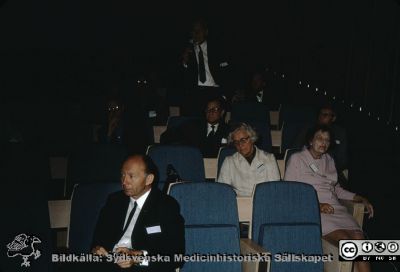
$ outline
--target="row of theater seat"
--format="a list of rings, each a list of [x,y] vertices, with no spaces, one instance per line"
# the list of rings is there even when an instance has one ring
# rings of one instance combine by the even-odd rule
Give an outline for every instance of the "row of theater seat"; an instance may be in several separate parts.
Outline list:
[[[333,247],[321,239],[319,206],[315,190],[312,186],[303,183],[275,181],[261,183],[256,186],[253,197],[249,199],[251,203],[250,230],[247,238],[240,238],[240,231],[238,210],[240,210],[236,196],[232,188],[226,184],[203,182],[184,182],[172,184],[167,192],[176,199],[180,205],[181,213],[185,220],[186,255],[202,254],[206,255],[219,253],[223,254],[272,253],[271,262],[191,262],[186,264],[181,271],[270,271],[274,272],[285,271],[324,271],[342,271],[351,271],[351,262],[339,263],[337,259],[337,248]],[[91,184],[87,183],[76,186],[72,197],[69,233],[69,252],[84,253],[89,251],[91,239],[98,214],[109,193],[120,190],[119,186],[113,183]],[[282,262],[276,261],[280,253],[320,255],[324,252],[336,254],[335,262],[322,263],[304,262]]]
[[[95,144],[82,147],[71,153],[67,159],[61,160],[55,160],[54,163],[65,164],[66,174],[65,173],[66,192],[65,197],[69,197],[71,193],[74,184],[85,182],[119,182],[120,169],[123,159],[127,156],[127,152],[123,146],[115,144]],[[222,147],[219,152],[218,157],[214,159],[204,159],[199,149],[194,147],[175,145],[153,145],[148,147],[147,154],[154,160],[159,172],[159,187],[162,188],[167,178],[167,169],[168,165],[172,165],[176,170],[182,180],[189,181],[203,181],[207,179],[212,180],[216,178],[226,156],[232,155],[236,150],[232,147]],[[288,157],[286,154],[283,160],[278,160],[278,165],[281,171],[281,176],[283,177],[285,165]],[[290,149],[285,153],[290,155],[295,149]],[[205,160],[207,163],[207,168],[205,168]],[[211,174],[207,173],[209,169]]]
[[[224,121],[246,122],[253,126],[260,136],[260,141],[258,144],[260,148],[271,152],[275,146],[279,148],[279,153],[284,154],[287,149],[296,147],[296,138],[304,128],[315,122],[316,116],[316,108],[304,106],[283,105],[276,111],[269,111],[265,105],[255,102],[238,103],[232,107],[232,111],[227,113]],[[176,127],[184,123],[199,118],[188,116],[179,116],[179,110],[175,114],[169,117],[166,126],[153,126],[153,138],[155,143],[159,143],[161,134],[170,127]]]
[[[277,157],[285,155],[286,150],[292,148],[294,140],[305,123],[314,121],[313,109],[309,107],[302,107],[283,104],[278,111],[270,112],[266,106],[260,103],[240,103],[233,106],[229,117],[233,120],[248,122],[255,127],[260,136],[260,140],[259,147],[267,151],[272,152],[274,147],[279,147],[279,153]],[[68,164],[64,192],[64,196],[70,196],[73,184],[88,180],[109,181],[119,181],[119,167],[127,153],[124,146],[118,146],[95,144],[88,144],[84,146],[78,146],[68,154]],[[179,107],[173,107],[170,111],[170,116],[165,127],[154,127],[154,138],[157,142],[161,133],[169,126],[176,126],[194,117],[179,116]],[[160,175],[165,175],[165,164],[160,169]],[[220,160],[218,164],[218,170],[222,162]],[[276,129],[274,130],[270,129],[273,125]],[[282,174],[285,169],[281,169]]]
[[[236,196],[232,188],[228,185],[216,183],[199,183],[191,182],[177,183],[170,186],[169,194],[177,200],[181,208],[181,213],[185,220],[186,255],[202,254],[206,255],[213,254],[268,253],[277,254],[287,252],[295,254],[322,254],[319,208],[315,191],[311,185],[295,182],[282,182],[278,181],[258,184],[255,190],[252,202],[253,209],[252,213],[251,234],[248,239],[240,239],[240,233],[238,211]],[[89,252],[91,239],[98,214],[109,193],[121,189],[113,184],[104,184],[83,184],[76,187],[73,194],[71,208],[71,218],[69,232],[69,251],[77,253],[84,253]],[[253,269],[263,267],[272,271],[322,271],[324,263],[286,262],[275,262],[273,257],[271,262],[251,263],[233,262],[190,262],[185,264],[182,271],[262,271]]]
[[[298,222],[300,218],[313,216],[313,210],[309,211],[306,203],[318,203],[315,197],[315,192],[312,186],[296,182],[289,182],[277,181],[261,183],[255,188],[254,195],[245,199],[238,197],[234,199],[234,192],[231,187],[225,184],[210,182],[183,182],[171,185],[168,193],[179,201],[181,208],[181,213],[185,217],[187,228],[191,229],[199,227],[201,232],[217,223],[209,220],[224,220],[228,215],[233,217],[235,227],[239,233],[238,221],[250,221],[250,230],[247,237],[252,240],[240,240],[242,254],[258,250],[253,243],[258,243],[269,252],[274,252],[274,247],[290,246],[290,241],[296,238],[296,232],[292,232],[291,227],[280,231],[279,227],[285,226],[288,220],[295,220],[288,225]],[[50,212],[50,217],[64,216],[69,233],[68,237],[69,251],[74,252],[87,252],[90,248],[91,239],[97,216],[109,193],[119,191],[122,187],[117,183],[83,183],[75,186],[71,201],[61,201],[65,205],[69,205],[63,210],[69,212],[62,215],[60,208],[55,214]],[[324,254],[333,254],[334,262],[325,263],[325,271],[330,272],[336,271],[351,272],[351,262],[337,262],[337,248],[322,240]],[[187,243],[188,253],[198,252],[198,246],[204,249],[201,253],[211,252],[211,245],[203,246],[204,239],[194,240],[198,235],[195,230],[191,230],[195,233],[187,233],[186,235],[195,235]],[[349,202],[345,204],[362,227],[363,209],[362,205]],[[229,270],[192,270],[185,271],[231,271]],[[270,229],[277,232],[267,237],[262,236],[270,233]],[[24,226],[20,225],[18,230],[23,231],[29,224]],[[273,223],[263,223],[263,220],[269,220]],[[248,263],[249,266],[257,266],[253,263]],[[290,236],[288,243],[283,242]],[[287,271],[304,271],[302,270],[283,270]],[[47,228],[42,220],[42,227]],[[270,271],[281,271],[276,268]],[[295,245],[299,246],[302,244],[296,242]],[[321,239],[320,232],[317,238]],[[314,196],[310,196],[312,190]],[[291,249],[286,252],[293,252]],[[318,217],[319,211],[317,206]]]

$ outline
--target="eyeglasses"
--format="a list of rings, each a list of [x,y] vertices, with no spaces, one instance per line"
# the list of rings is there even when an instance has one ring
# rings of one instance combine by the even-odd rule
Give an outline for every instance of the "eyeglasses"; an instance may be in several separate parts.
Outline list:
[[[233,143],[235,146],[240,146],[242,144],[247,144],[249,142],[250,136],[246,136],[248,137],[242,138],[239,140],[234,140]]]
[[[116,106],[110,106],[107,108],[109,112],[115,112],[120,110],[120,108],[117,104]]]
[[[209,108],[204,111],[207,113],[214,113],[219,111],[221,109],[219,107],[215,107],[213,108]]]

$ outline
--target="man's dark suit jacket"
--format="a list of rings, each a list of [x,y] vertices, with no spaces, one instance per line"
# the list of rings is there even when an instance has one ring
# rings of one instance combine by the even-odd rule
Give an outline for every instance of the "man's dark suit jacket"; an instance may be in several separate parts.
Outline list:
[[[135,250],[146,250],[150,257],[159,254],[164,256],[171,255],[171,262],[150,262],[149,266],[134,266],[129,270],[123,271],[173,271],[182,264],[174,262],[174,254],[184,254],[185,243],[184,234],[184,220],[180,214],[179,204],[171,197],[161,193],[158,189],[153,188],[150,193],[143,206],[136,223],[132,235],[132,245]],[[110,195],[105,205],[101,211],[96,227],[92,244],[92,247],[98,246],[102,246],[108,251],[112,251],[115,244],[119,241],[123,234],[122,232],[125,219],[130,200],[130,198],[121,191]],[[146,228],[153,226],[160,226],[162,232],[156,233],[148,234]],[[118,268],[116,264],[114,266]]]
[[[218,85],[224,89],[229,86],[229,71],[231,71],[231,62],[226,53],[226,48],[222,48],[212,41],[207,40],[207,49],[208,63],[211,75],[212,75],[214,80]],[[194,45],[191,45],[193,52],[190,56],[187,64],[187,68],[183,68],[184,70],[184,81],[185,87],[190,89],[194,88],[198,86],[198,65]]]
[[[208,158],[217,158],[220,147],[225,144],[221,143],[221,142],[223,138],[227,139],[228,133],[229,132],[228,125],[222,122],[220,122],[218,126],[218,128],[214,135],[212,137],[211,135],[207,137],[207,124],[204,125],[203,128],[202,140],[200,144],[200,150],[202,151],[203,157]]]
[[[191,121],[184,124],[176,128],[170,128],[161,135],[160,140],[160,144],[173,144],[186,145],[193,146],[200,149],[202,153],[203,157],[210,158],[217,157],[219,149],[223,144],[221,142],[223,138],[227,138],[228,133],[229,129],[228,125],[223,122],[220,122],[217,130],[214,136],[207,137],[207,123],[199,120],[200,121]]]

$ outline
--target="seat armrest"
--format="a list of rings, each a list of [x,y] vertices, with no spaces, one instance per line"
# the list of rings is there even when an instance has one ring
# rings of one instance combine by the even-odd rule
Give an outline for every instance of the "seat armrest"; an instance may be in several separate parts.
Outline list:
[[[339,261],[338,247],[330,243],[324,239],[322,237],[322,241],[323,253],[326,254],[332,254],[333,260],[332,262],[325,262],[324,265],[324,272],[352,272],[352,270],[353,262],[347,261]]]
[[[342,200],[341,198],[340,202],[342,205],[346,207],[350,214],[354,217],[356,221],[359,225],[361,228],[363,225],[363,223],[365,206],[364,204],[360,202],[356,202],[351,200]]]
[[[154,139],[154,143],[160,143],[160,138],[162,133],[166,131],[167,127],[168,126],[153,126],[153,133]]]
[[[243,272],[269,272],[270,270],[270,262],[271,254],[263,248],[251,240],[252,239],[243,238],[241,239],[240,240],[240,245],[241,255],[246,256],[247,254],[251,255],[255,254],[259,254],[260,258],[259,259],[253,262],[252,261],[248,262],[242,262],[242,266]]]

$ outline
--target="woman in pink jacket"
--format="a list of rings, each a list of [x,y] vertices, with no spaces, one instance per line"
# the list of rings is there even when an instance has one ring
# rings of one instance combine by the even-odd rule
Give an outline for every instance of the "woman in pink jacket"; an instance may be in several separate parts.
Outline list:
[[[329,128],[322,125],[317,125],[310,130],[307,137],[307,144],[302,151],[294,154],[290,158],[285,173],[284,180],[303,182],[313,185],[317,192],[320,205],[322,234],[324,239],[338,246],[339,240],[346,239],[365,239],[362,230],[352,216],[347,211],[346,207],[340,204],[339,199],[350,200],[364,203],[368,211],[370,219],[373,215],[373,207],[367,199],[344,189],[340,186],[337,180],[337,173],[333,159],[327,152],[330,145],[330,141],[333,137]],[[361,272],[370,271],[370,267],[368,262],[357,262],[358,270]]]

